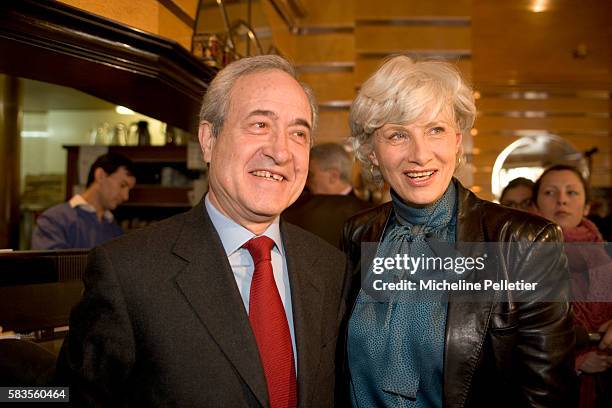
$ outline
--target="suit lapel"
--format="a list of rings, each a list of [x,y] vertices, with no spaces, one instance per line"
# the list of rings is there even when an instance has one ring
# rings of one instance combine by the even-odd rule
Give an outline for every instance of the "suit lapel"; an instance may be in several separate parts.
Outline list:
[[[321,335],[321,327],[323,312],[323,302],[324,288],[321,275],[318,270],[316,256],[311,248],[307,247],[300,238],[300,233],[292,226],[281,222],[281,227],[291,289],[291,297],[293,313],[293,319],[296,341],[298,368],[298,406],[309,406],[312,393],[317,391],[310,388],[313,383],[319,363],[322,342]]]
[[[177,275],[176,280],[179,289],[190,304],[200,320],[214,339],[216,343],[263,406],[268,406],[267,387],[258,350],[240,294],[219,237],[206,212],[202,202],[191,211],[174,247],[174,253],[187,261],[187,266]]]
[[[488,325],[493,303],[493,296],[489,301],[482,298],[482,294],[478,294],[480,300],[473,302],[467,302],[465,298],[460,301],[458,292],[450,291],[446,329],[446,337],[444,361],[444,407],[461,407],[465,404],[470,384],[478,362]],[[461,250],[463,256],[474,257],[482,256],[482,249],[471,244],[461,249],[461,243],[479,243],[485,241],[483,221],[479,203],[473,194],[458,184],[457,244]]]

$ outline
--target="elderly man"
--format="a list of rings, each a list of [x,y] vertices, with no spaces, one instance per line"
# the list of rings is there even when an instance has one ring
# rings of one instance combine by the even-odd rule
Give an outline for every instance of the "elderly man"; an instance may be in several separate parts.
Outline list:
[[[311,141],[316,119],[316,105],[309,90],[296,81],[294,69],[279,56],[259,56],[236,61],[218,73],[206,93],[201,111],[199,138],[205,160],[210,164],[210,191],[199,205],[187,212],[93,250],[85,280],[85,296],[72,312],[69,334],[58,361],[59,382],[71,384],[71,401],[86,405],[188,406],[193,407],[294,407],[329,406],[333,405],[334,364],[344,258],[335,248],[296,227],[279,220],[279,214],[298,197],[306,181]]]
[[[132,162],[122,155],[115,153],[107,153],[97,158],[90,168],[85,192],[74,196],[67,202],[51,207],[38,217],[37,225],[32,236],[32,249],[82,249],[91,248],[120,235],[124,232],[115,221],[111,211],[128,199],[130,190],[136,183]]]

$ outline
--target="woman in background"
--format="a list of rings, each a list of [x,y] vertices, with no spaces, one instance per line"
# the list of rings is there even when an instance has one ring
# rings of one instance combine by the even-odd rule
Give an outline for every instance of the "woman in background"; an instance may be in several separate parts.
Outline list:
[[[555,407],[574,406],[575,377],[572,362],[574,335],[567,301],[567,282],[558,279],[558,274],[567,270],[565,257],[542,256],[536,244],[560,241],[561,232],[555,225],[541,218],[479,199],[453,178],[461,153],[461,138],[470,132],[476,113],[472,92],[451,64],[433,61],[413,62],[409,57],[397,56],[387,61],[362,87],[351,108],[350,121],[353,141],[358,157],[377,179],[386,181],[391,187],[392,201],[351,218],[344,227],[342,248],[348,253],[347,311],[345,350],[341,350],[345,371],[346,396],[354,407]],[[416,294],[406,291],[380,302],[360,279],[362,259],[367,276],[371,276],[367,254],[362,252],[362,243],[374,243],[377,257],[392,258],[399,254],[411,256],[435,256],[435,241],[443,243],[495,242],[497,266],[510,280],[529,279],[552,289],[551,279],[560,282],[559,302],[546,303],[535,300],[516,303],[515,294],[501,290],[490,298],[457,302],[456,293],[434,293],[424,299],[415,299]],[[472,246],[464,256],[477,256],[477,250]],[[426,276],[422,270],[415,276]]]
[[[540,214],[561,226],[566,244],[566,253],[569,261],[574,318],[577,329],[577,338],[586,338],[586,333],[602,333],[611,328],[612,309],[612,264],[602,244],[603,239],[595,224],[586,218],[589,210],[589,190],[587,182],[575,167],[564,165],[557,165],[546,169],[534,185],[534,195],[536,207]],[[578,350],[575,367],[581,375],[580,398],[580,407],[612,407],[610,385],[612,354],[599,350],[596,341],[590,346]]]
[[[504,206],[527,211],[529,210],[532,204],[532,195],[534,182],[524,177],[519,177],[510,181],[503,190],[500,196],[500,204]]]

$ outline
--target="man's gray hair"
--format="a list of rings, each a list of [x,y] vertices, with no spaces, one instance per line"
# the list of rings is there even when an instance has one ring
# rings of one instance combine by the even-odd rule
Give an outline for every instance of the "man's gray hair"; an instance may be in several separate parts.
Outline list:
[[[300,84],[308,99],[312,113],[311,118],[312,134],[314,134],[318,113],[316,101],[312,90],[307,86],[299,81],[294,67],[285,59],[277,55],[261,55],[241,59],[231,63],[220,71],[210,84],[204,97],[199,117],[200,123],[206,121],[211,124],[211,132],[213,137],[217,137],[223,129],[224,122],[229,106],[232,89],[237,80],[244,76],[264,71],[278,70],[286,73],[296,80]]]
[[[314,146],[311,150],[310,159],[316,161],[321,170],[337,169],[339,171],[341,180],[351,184],[352,167],[353,163],[351,155],[340,145],[336,143],[325,143]]]

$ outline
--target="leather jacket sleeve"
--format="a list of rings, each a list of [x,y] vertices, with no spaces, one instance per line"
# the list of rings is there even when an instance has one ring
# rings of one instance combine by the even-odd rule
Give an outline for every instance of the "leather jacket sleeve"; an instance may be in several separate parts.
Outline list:
[[[536,237],[523,256],[516,272],[517,277],[528,277],[530,281],[539,283],[538,298],[522,302],[515,302],[509,313],[516,312],[517,335],[516,354],[518,358],[514,367],[513,374],[531,407],[553,407],[576,406],[577,382],[573,367],[573,354],[575,339],[569,303],[569,276],[567,270],[567,260],[560,245],[554,245],[562,241],[559,227],[549,223]]]

